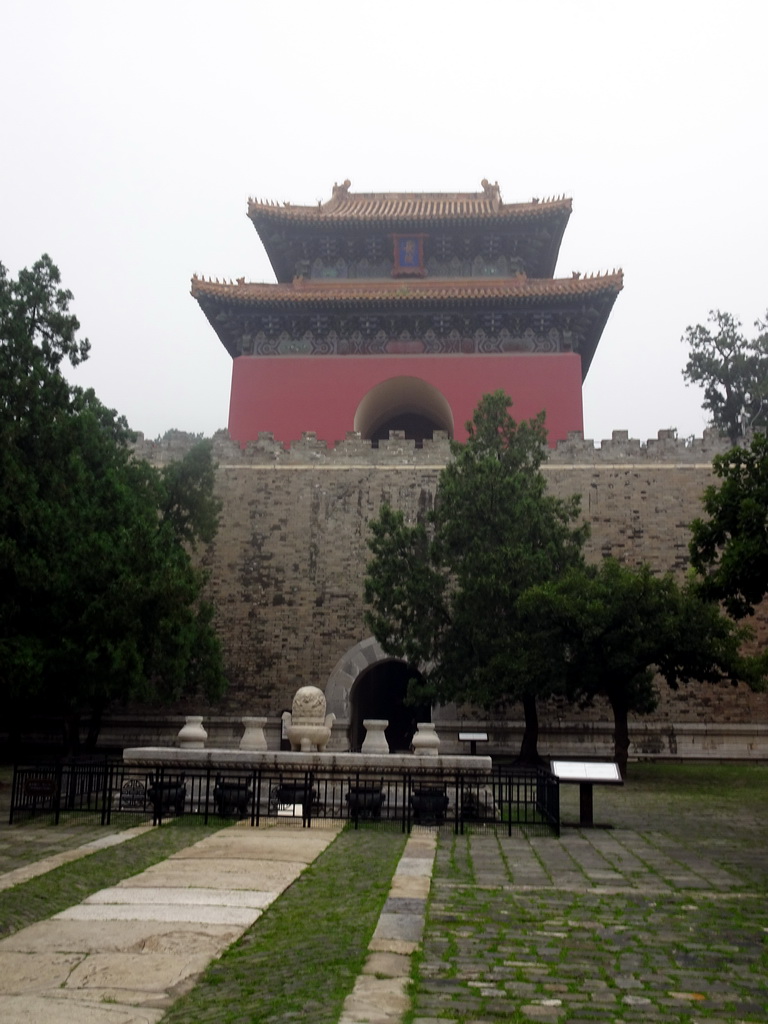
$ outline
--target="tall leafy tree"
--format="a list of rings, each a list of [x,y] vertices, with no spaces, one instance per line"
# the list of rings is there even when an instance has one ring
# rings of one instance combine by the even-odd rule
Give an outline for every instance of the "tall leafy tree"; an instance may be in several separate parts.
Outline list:
[[[95,724],[108,703],[118,700],[169,700],[193,689],[215,698],[223,686],[221,654],[212,625],[212,610],[202,597],[203,576],[190,560],[189,547],[213,537],[219,508],[212,492],[211,444],[200,444],[184,461],[160,472],[131,456],[132,435],[123,419],[101,404],[93,392],[71,387],[59,370],[64,359],[77,364],[88,355],[88,342],[77,340],[78,320],[68,311],[72,295],[61,287],[58,270],[46,255],[14,281],[0,265],[0,578],[0,679],[9,708],[21,716],[32,710],[62,718],[70,747],[76,747],[80,715],[87,713]]]
[[[712,328],[702,325],[688,326],[682,340],[689,346],[689,357],[683,372],[685,380],[704,389],[703,407],[710,413],[713,423],[735,443],[750,428],[765,428],[768,423],[768,333],[765,322],[756,321],[757,336],[749,340],[742,332],[740,322],[729,313],[716,310],[710,312],[708,320]]]
[[[606,698],[614,716],[614,756],[625,777],[630,744],[629,715],[650,713],[658,704],[657,678],[662,678],[673,690],[693,679],[708,682],[745,680],[756,686],[761,682],[761,667],[740,652],[749,632],[738,628],[714,604],[703,601],[695,583],[680,586],[671,575],[655,576],[647,564],[633,569],[607,558],[598,566],[581,566],[568,571],[560,578],[529,590],[520,600],[520,614],[550,660],[552,677],[561,679],[566,698],[587,707],[598,697]]]
[[[709,598],[722,602],[727,611],[737,619],[752,615],[768,591],[768,437],[763,433],[757,433],[747,446],[733,449],[713,459],[713,470],[720,483],[708,487],[702,500],[708,518],[698,518],[693,522],[690,549],[692,565],[702,577],[702,589]]]
[[[527,727],[520,754],[524,761],[537,760],[538,723],[535,699],[549,691],[551,676],[547,662],[521,622],[517,603],[527,588],[557,577],[569,567],[580,564],[588,527],[579,524],[578,498],[566,502],[547,494],[541,465],[546,456],[546,435],[543,416],[518,424],[509,413],[511,400],[501,391],[483,397],[470,424],[466,444],[452,443],[453,461],[441,472],[434,508],[421,523],[407,524],[402,513],[385,506],[371,526],[371,558],[366,577],[367,623],[386,652],[419,666],[424,684],[412,683],[412,695],[421,699],[468,702],[494,712],[515,701],[523,701]]]

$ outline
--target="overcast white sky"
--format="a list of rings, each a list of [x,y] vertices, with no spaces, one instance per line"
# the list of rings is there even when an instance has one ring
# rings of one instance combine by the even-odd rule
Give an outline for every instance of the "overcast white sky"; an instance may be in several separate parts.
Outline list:
[[[3,104],[0,162],[0,259],[14,275],[46,251],[59,266],[93,354],[72,376],[152,438],[173,427],[210,434],[227,423],[231,362],[188,290],[191,274],[271,282],[273,272],[245,211],[248,196],[300,203],[329,199],[333,183],[350,177],[353,191],[478,191],[482,177],[498,182],[507,203],[566,193],[574,204],[556,275],[623,268],[626,280],[584,386],[585,435],[598,441],[620,428],[643,440],[668,427],[699,436],[706,423],[698,391],[684,386],[682,331],[717,307],[738,315],[748,333],[768,306],[766,167],[768,152],[768,5],[757,0],[710,0],[452,3],[448,0],[340,3],[143,0],[119,4],[96,0],[0,0],[0,82]]]

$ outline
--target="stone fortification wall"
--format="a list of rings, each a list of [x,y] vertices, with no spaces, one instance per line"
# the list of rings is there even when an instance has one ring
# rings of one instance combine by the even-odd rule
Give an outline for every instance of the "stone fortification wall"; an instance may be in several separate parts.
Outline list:
[[[304,684],[324,686],[337,660],[367,635],[363,620],[363,575],[368,556],[367,525],[385,502],[404,509],[410,517],[431,506],[439,473],[450,454],[447,438],[440,438],[415,451],[413,442],[385,441],[377,451],[354,435],[331,450],[309,434],[289,449],[265,434],[242,450],[225,435],[216,436],[217,491],[223,503],[222,524],[215,542],[203,556],[217,610],[217,626],[224,641],[230,685],[226,708],[255,708],[252,713],[275,715],[290,707],[295,689]],[[138,443],[137,453],[158,465],[180,456],[194,440],[176,434],[161,443]]]
[[[288,448],[267,433],[241,450],[223,431],[214,438],[218,493],[223,502],[222,524],[217,538],[204,555],[231,682],[223,714],[264,714],[278,719],[300,684],[325,686],[330,674],[351,648],[367,636],[363,618],[363,577],[368,556],[367,525],[386,501],[412,518],[431,507],[440,471],[450,454],[447,438],[439,435],[419,449],[396,435],[376,449],[353,433],[331,449],[310,433]],[[575,434],[551,452],[544,469],[551,491],[562,497],[579,493],[584,516],[592,526],[586,554],[593,561],[609,554],[630,565],[646,561],[659,571],[683,572],[687,564],[688,525],[701,511],[701,495],[712,479],[711,458],[728,446],[714,431],[692,441],[677,439],[672,431],[664,431],[644,445],[620,431],[598,446]],[[742,688],[693,686],[673,694],[663,685],[659,709],[648,723],[768,723],[768,699]],[[196,441],[188,435],[172,434],[160,442],[137,441],[136,453],[157,465],[179,457]],[[554,707],[542,716],[546,728],[568,717],[588,733],[597,722],[606,720],[605,708],[583,713]],[[659,752],[658,728],[650,730],[647,752]],[[767,623],[763,614],[758,622],[765,636]]]

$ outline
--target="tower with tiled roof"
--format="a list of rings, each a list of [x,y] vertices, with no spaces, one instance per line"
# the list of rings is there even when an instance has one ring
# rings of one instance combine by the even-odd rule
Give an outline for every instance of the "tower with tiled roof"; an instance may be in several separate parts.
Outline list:
[[[312,207],[249,201],[248,213],[270,258],[278,283],[220,283],[193,277],[192,292],[233,360],[229,430],[243,444],[265,430],[287,443],[310,431],[332,444],[354,429],[375,442],[398,429],[418,442],[439,429],[460,440],[481,394],[502,388],[513,397],[515,418],[523,419],[545,410],[551,443],[583,428],[581,386],[622,283],[622,273],[554,278],[557,256],[572,207],[569,198],[506,205],[497,186],[483,180],[481,193],[351,193],[349,181],[334,187],[331,200]]]

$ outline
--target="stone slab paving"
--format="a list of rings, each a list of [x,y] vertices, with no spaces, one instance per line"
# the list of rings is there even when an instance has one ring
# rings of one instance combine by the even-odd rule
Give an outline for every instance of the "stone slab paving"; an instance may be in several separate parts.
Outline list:
[[[60,844],[65,846],[68,840],[74,844],[68,849],[57,849],[56,853],[46,854],[49,848],[58,846],[56,827],[38,828],[33,827],[0,829],[0,868],[26,856],[30,859],[28,863],[4,871],[0,876],[0,890],[4,890],[95,852],[123,843],[151,829],[153,825],[149,824],[106,834],[102,831],[89,841],[82,842],[83,827],[63,831]]]
[[[5,1024],[27,1024],[39,1021],[54,1024],[155,1024],[178,996],[192,986],[211,959],[228,947],[336,836],[336,830],[309,831],[290,828],[257,829],[232,827],[205,839],[115,886],[91,895],[86,901],[0,941],[0,1020]]]
[[[732,872],[712,858],[710,844],[680,841],[630,829],[573,829],[564,830],[561,838],[490,835],[441,836],[436,855],[426,927],[414,1001],[414,1024],[487,1024],[500,1021],[541,1021],[553,1024],[634,1024],[641,1021],[662,1024],[737,1024],[768,1021],[768,866],[762,884],[747,883],[737,867]]]
[[[410,1008],[409,984],[412,954],[420,947],[424,932],[426,908],[437,841],[437,831],[424,829],[413,832],[409,838],[393,877],[390,892],[369,945],[369,955],[352,991],[345,1001],[339,1024],[397,1024]]]
[[[119,885],[101,890],[87,898],[86,904],[90,906],[102,904],[114,905],[121,904],[136,906],[144,904],[170,903],[177,906],[188,905],[202,907],[207,906],[263,908],[269,905],[270,893],[247,890],[232,891],[206,888],[158,887],[131,887]]]
[[[131,953],[152,952],[179,955],[205,953],[210,959],[237,938],[239,933],[239,925],[200,925],[195,922],[121,921],[118,929],[113,921],[81,921],[48,919],[29,926],[0,943],[0,954],[9,949],[25,953],[54,953],[66,950],[84,954],[101,953]]]
[[[253,859],[246,857],[247,851],[235,851],[239,856],[186,860],[175,857],[171,858],[174,864],[174,886],[180,888],[199,888],[233,890],[243,889],[270,892],[283,889],[299,875],[304,866],[300,861],[293,860],[287,863],[259,858],[255,850]],[[126,889],[162,886],[167,876],[166,861],[162,861],[138,875],[125,879],[120,886]]]

